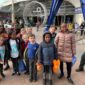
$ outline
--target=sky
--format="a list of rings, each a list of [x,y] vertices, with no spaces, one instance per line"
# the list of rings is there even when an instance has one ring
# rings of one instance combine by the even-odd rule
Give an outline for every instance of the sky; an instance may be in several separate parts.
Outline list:
[[[0,0],[0,4],[4,2],[5,1],[7,0]]]

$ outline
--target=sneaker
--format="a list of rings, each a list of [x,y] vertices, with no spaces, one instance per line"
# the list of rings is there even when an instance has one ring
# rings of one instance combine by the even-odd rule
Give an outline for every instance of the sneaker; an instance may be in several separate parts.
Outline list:
[[[68,82],[72,84],[74,84],[74,81],[70,78],[72,77],[67,77]]]
[[[35,82],[37,82],[36,78],[34,81]]]
[[[64,76],[64,74],[61,74],[59,77],[59,79],[63,78]]]
[[[18,75],[20,76],[21,75],[18,71],[17,74]]]
[[[7,65],[4,69],[5,71],[11,68],[8,66]]]
[[[23,74],[28,75],[29,75],[29,71],[28,73],[27,71]]]
[[[80,72],[85,70],[84,69],[76,69],[76,72]]]
[[[52,80],[49,80],[49,85],[53,85],[52,82]]]
[[[30,82],[33,82],[33,79],[29,79]]]
[[[46,85],[47,81],[47,79],[44,79],[43,81],[43,85]]]
[[[16,75],[15,71],[13,74],[12,72],[12,76]]]

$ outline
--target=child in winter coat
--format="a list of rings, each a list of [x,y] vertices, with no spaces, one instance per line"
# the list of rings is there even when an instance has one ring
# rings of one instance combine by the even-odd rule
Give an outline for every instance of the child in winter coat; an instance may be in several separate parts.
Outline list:
[[[29,67],[29,75],[30,79],[29,77],[30,82],[34,81],[32,80],[37,81],[37,75],[36,62],[36,53],[39,46],[37,42],[36,44],[35,37],[35,35],[33,34],[32,33],[29,37],[29,41],[28,45],[27,49],[28,47],[28,53]]]
[[[3,67],[5,54],[5,50],[4,39],[1,35],[0,37],[0,74],[4,79],[5,76],[3,72]]]
[[[49,30],[49,32],[50,32],[52,36],[52,40],[51,40],[54,44],[54,40],[56,36],[56,32],[57,28],[55,26],[51,26]]]
[[[13,65],[13,71],[14,71],[12,75],[13,75],[17,74],[20,75],[19,70],[19,66],[18,62],[19,56],[20,45],[20,41],[16,38],[16,34],[17,33],[13,32],[9,34],[11,35],[9,36],[11,36],[9,40],[8,41],[8,46],[10,53],[11,58]]]
[[[48,85],[52,85],[52,70],[53,60],[57,58],[57,50],[54,44],[51,42],[52,36],[50,32],[45,32],[43,36],[43,41],[40,45],[38,51],[38,63],[43,65],[43,85],[47,85],[47,83],[48,81]],[[48,75],[48,76],[47,77],[47,75]]]
[[[29,37],[32,33],[32,28],[31,27],[27,27],[26,29],[25,27],[26,33],[22,35],[22,41],[23,39],[22,44],[21,50],[22,49],[24,53],[23,52],[24,56],[24,57],[26,65],[26,70],[25,74],[29,74],[29,59],[27,57],[27,53],[28,49],[27,46],[29,41]]]
[[[28,36],[29,35],[25,34],[23,35],[22,36],[21,47],[21,51],[26,64],[26,70],[25,74],[29,74],[29,62],[27,58],[27,53],[26,49],[27,51],[27,47],[29,40]]]
[[[63,68],[63,63],[65,62],[67,66],[67,79],[69,83],[74,84],[74,83],[71,77],[72,65],[72,59],[74,55],[75,57],[76,51],[75,39],[75,35],[73,33],[69,32],[69,31],[66,24],[64,23],[62,23],[61,26],[61,30],[57,35],[55,39],[55,45],[57,46],[58,50],[58,56],[60,60],[60,69],[61,73],[59,78],[61,79],[64,75]]]

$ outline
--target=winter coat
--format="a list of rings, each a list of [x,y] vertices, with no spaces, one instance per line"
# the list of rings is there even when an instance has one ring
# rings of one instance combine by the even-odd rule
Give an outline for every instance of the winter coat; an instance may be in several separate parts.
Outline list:
[[[42,42],[39,47],[38,52],[39,63],[41,63],[45,65],[52,65],[53,60],[57,58],[57,53],[56,52],[57,50],[54,44],[52,43],[48,43]]]
[[[28,46],[28,59],[30,59],[35,60],[35,56],[38,48],[39,47],[38,43],[31,44],[29,41]]]
[[[7,59],[11,58],[11,48],[10,43],[10,39],[8,39],[5,41],[5,45],[7,49],[6,55],[8,56],[5,56],[5,59]],[[19,53],[20,56],[20,40],[18,39],[16,39],[17,46]]]
[[[4,46],[0,46],[0,64],[3,64],[4,63],[5,51],[5,46],[3,45]]]
[[[61,61],[70,62],[72,62],[72,56],[76,54],[76,48],[75,41],[75,37],[73,33],[68,33],[70,32],[65,33],[62,32],[58,33],[55,39],[55,45],[57,46],[58,50],[58,57],[59,57]]]
[[[54,43],[51,42],[52,36],[50,32],[46,31],[43,35],[43,40],[39,47],[39,48],[37,52],[38,56],[38,62],[44,65],[52,65],[54,59],[57,59],[57,52],[56,54],[57,50],[54,44]],[[46,34],[49,34],[51,39],[50,40],[48,43],[45,41],[45,38]]]
[[[53,44],[54,42],[54,40],[57,34],[55,33],[52,34],[52,39],[51,40]]]
[[[27,48],[28,42],[25,43],[25,42],[21,40],[20,45],[20,50],[21,58],[25,57],[24,56],[23,57],[24,53],[26,46]]]

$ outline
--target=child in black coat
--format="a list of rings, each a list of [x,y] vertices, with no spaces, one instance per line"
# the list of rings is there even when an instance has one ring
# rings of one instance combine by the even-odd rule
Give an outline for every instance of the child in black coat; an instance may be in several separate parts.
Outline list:
[[[79,72],[84,71],[85,59],[85,52],[84,52],[81,57],[81,59],[80,64],[78,69],[76,69],[76,72]]]

